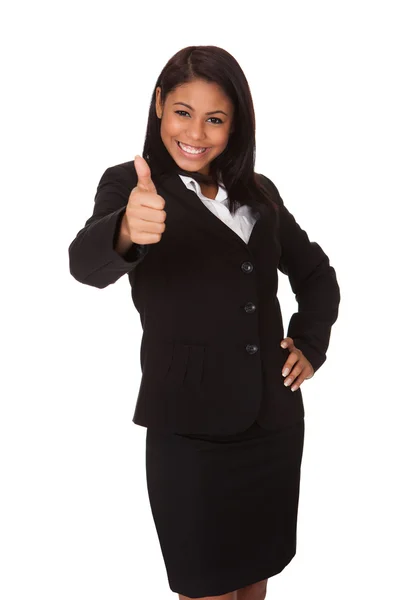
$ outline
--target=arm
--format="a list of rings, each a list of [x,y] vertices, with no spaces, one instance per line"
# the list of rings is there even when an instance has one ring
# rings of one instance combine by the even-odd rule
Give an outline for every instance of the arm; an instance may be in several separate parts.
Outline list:
[[[93,213],[68,247],[70,271],[71,275],[80,282],[99,288],[103,288],[115,282],[122,276],[130,271],[140,263],[148,252],[148,246],[130,242],[124,216],[130,193],[136,183],[131,184],[126,179],[118,166],[107,168],[102,176],[98,185],[94,203]]]
[[[285,206],[276,186],[269,180],[268,181],[274,192],[274,198],[277,202],[279,207],[278,219],[279,223],[279,235],[281,246],[281,255],[278,267],[280,271],[289,277],[290,284],[298,305],[298,311],[292,315],[288,328],[287,336],[292,338],[296,347],[300,349],[313,366],[315,373],[326,360],[326,352],[328,348],[332,326],[337,319],[340,300],[340,289],[338,285],[335,270],[330,264],[328,257],[317,243],[310,241],[307,234],[299,225]]]

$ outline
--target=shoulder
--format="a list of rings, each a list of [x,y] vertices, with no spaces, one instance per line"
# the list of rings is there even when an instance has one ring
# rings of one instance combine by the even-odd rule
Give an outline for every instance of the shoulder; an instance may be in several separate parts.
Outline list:
[[[255,179],[258,186],[262,191],[263,195],[267,197],[269,201],[269,205],[273,208],[273,213],[279,218],[280,213],[283,207],[284,209],[284,204],[277,187],[273,181],[268,177],[263,174],[259,173],[255,173]]]
[[[107,167],[100,179],[100,183],[112,183],[119,184],[127,189],[132,190],[136,186],[137,182],[137,176],[133,160],[125,162],[114,165]]]
[[[271,179],[263,174],[259,173],[255,173],[256,178],[261,185],[271,194],[273,198],[278,204],[282,205],[283,202],[277,187]]]

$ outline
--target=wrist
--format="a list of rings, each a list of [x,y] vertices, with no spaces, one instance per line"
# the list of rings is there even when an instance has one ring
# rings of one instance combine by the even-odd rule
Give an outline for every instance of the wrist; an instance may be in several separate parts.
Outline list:
[[[118,235],[116,242],[115,247],[116,252],[122,255],[126,253],[128,249],[132,246],[133,243],[130,237],[130,235],[127,221],[126,212],[124,212],[120,224]]]

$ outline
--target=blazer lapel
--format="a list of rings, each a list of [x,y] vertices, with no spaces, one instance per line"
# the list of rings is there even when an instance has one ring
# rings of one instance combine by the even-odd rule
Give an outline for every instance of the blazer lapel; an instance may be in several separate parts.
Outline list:
[[[267,219],[259,213],[257,220],[254,224],[248,243],[247,243],[235,232],[208,209],[197,195],[195,191],[189,190],[181,179],[178,174],[162,174],[155,182],[156,188],[158,183],[160,188],[164,188],[179,205],[179,207],[186,211],[188,215],[196,220],[197,225],[204,226],[209,232],[226,238],[227,243],[235,243],[250,249],[256,244],[260,234],[266,224]]]

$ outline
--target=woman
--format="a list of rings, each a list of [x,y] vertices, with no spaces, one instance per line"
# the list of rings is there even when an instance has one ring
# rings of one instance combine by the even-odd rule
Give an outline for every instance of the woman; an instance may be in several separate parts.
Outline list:
[[[79,281],[102,289],[128,272],[134,304],[140,314],[143,330],[140,358],[143,374],[133,422],[146,427],[146,468],[149,499],[171,588],[181,599],[192,598],[238,600],[257,600],[265,597],[268,578],[282,571],[295,555],[300,476],[304,437],[304,410],[300,386],[325,362],[332,324],[337,320],[340,297],[335,271],[321,247],[310,240],[286,208],[275,185],[266,176],[254,173],[255,119],[251,94],[244,74],[234,57],[216,46],[193,46],[180,50],[167,63],[158,78],[152,95],[143,157],[106,169],[98,186],[93,213],[69,247],[71,274]],[[277,268],[288,276],[300,308],[291,318],[287,338],[283,338],[282,320],[277,296]]]

